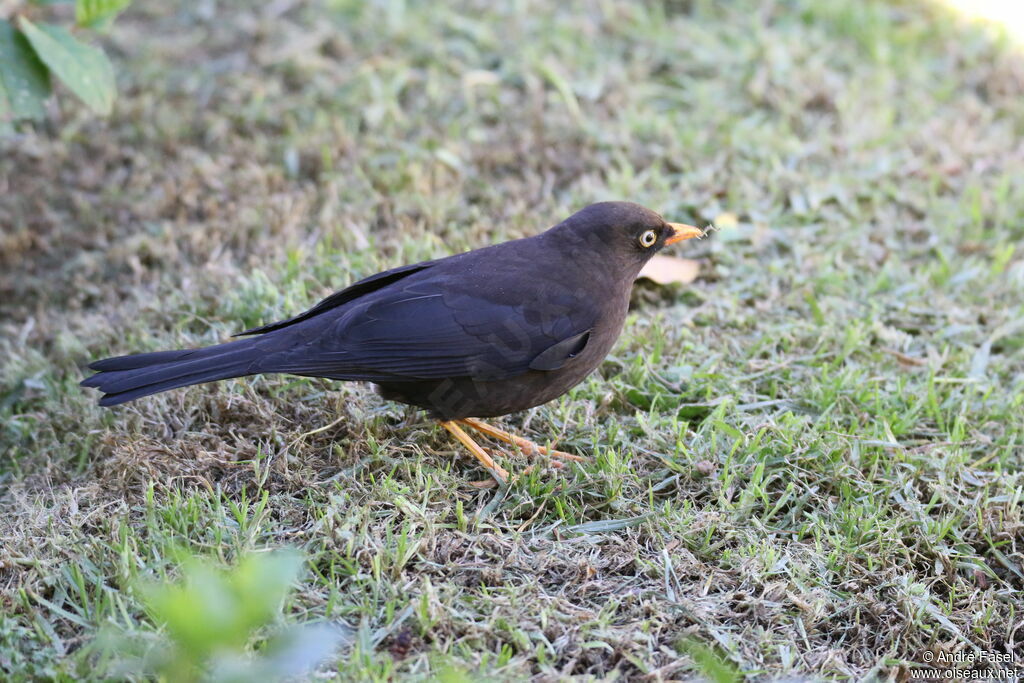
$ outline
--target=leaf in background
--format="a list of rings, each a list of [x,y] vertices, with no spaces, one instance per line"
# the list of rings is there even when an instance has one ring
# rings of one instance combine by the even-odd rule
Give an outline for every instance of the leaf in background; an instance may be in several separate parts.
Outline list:
[[[46,67],[38,58],[26,38],[6,20],[0,20],[0,121],[9,116],[16,120],[23,119],[39,120],[45,116],[44,101],[50,94],[49,74]]]
[[[93,28],[105,27],[122,11],[131,4],[132,0],[76,0],[75,5],[76,22],[79,26]]]
[[[21,16],[21,29],[39,57],[62,82],[95,112],[105,116],[111,112],[116,91],[113,67],[102,50],[82,43],[63,28],[43,23],[38,26]]]
[[[697,278],[700,268],[698,261],[662,255],[658,254],[652,257],[640,272],[639,277],[646,278],[660,285],[675,283],[689,284]]]

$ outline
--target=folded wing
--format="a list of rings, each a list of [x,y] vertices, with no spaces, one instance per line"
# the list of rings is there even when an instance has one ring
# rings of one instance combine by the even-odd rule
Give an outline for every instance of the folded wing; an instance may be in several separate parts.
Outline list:
[[[480,380],[506,379],[532,370],[555,370],[569,361],[585,347],[594,318],[574,294],[553,289],[495,300],[494,292],[453,291],[450,281],[445,287],[428,277],[406,283],[400,282],[353,302],[330,320],[310,320],[294,329],[309,341],[297,347],[276,355],[269,370],[303,375],[384,382],[391,381],[468,377]]]

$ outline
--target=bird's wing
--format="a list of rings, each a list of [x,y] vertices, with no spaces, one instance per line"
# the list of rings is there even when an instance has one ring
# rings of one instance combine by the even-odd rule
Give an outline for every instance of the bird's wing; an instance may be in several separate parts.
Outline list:
[[[338,318],[323,326],[309,342],[277,356],[273,363],[273,371],[334,378],[390,381],[468,377],[481,380],[505,379],[533,370],[554,370],[566,364],[586,346],[596,315],[577,294],[546,285],[508,301],[504,292],[454,291],[429,278],[404,286],[399,284],[352,304]]]
[[[426,261],[419,263],[405,266],[378,273],[357,282],[327,297],[308,310],[294,317],[241,332],[232,336],[240,336],[264,334],[293,325],[350,302],[358,298],[383,288],[413,274],[424,270],[434,265],[437,261]]]

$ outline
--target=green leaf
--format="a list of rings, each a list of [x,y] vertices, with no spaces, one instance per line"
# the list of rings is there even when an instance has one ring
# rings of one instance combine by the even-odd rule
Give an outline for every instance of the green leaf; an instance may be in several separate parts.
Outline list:
[[[94,28],[107,24],[118,14],[131,4],[131,0],[76,0],[75,5],[76,23],[80,26]]]
[[[686,639],[677,645],[682,651],[690,655],[696,668],[705,680],[715,683],[736,683],[742,680],[743,676],[735,666],[713,648],[694,639]]]
[[[25,37],[6,20],[0,20],[0,120],[10,117],[16,120],[23,119],[39,120],[45,116],[44,101],[50,94],[50,83],[47,68],[38,58]]]
[[[55,25],[43,24],[38,26],[21,16],[21,28],[37,55],[64,84],[95,112],[104,115],[111,113],[116,92],[113,67],[102,50],[79,41],[66,30]]]
[[[289,550],[270,553],[259,553],[244,557],[234,569],[223,571],[194,559],[185,564],[186,581],[180,585],[141,584],[144,601],[151,616],[166,629],[172,640],[197,664],[219,649],[242,649],[257,630],[269,624],[280,611],[282,603],[303,566],[303,557]]]

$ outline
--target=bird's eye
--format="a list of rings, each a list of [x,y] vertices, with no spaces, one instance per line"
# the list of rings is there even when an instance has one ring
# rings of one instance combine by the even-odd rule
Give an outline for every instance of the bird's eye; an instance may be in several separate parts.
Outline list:
[[[657,240],[657,233],[653,230],[647,230],[639,236],[639,241],[642,247],[649,248],[654,245]]]

